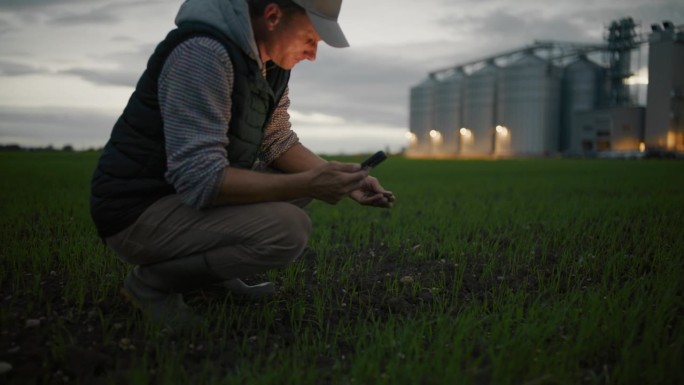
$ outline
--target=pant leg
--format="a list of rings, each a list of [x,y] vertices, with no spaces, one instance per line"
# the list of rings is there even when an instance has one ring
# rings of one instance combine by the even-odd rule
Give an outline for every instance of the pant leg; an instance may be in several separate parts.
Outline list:
[[[184,205],[176,194],[161,199],[147,209],[135,223],[120,233],[107,239],[107,243],[123,260],[133,264],[144,265],[204,253],[207,262],[217,276],[227,279],[249,276],[272,268],[285,266],[299,256],[305,248],[311,229],[310,219],[303,209],[293,203],[283,202],[271,202],[245,205],[223,206],[199,210]],[[297,204],[308,203],[303,201]]]

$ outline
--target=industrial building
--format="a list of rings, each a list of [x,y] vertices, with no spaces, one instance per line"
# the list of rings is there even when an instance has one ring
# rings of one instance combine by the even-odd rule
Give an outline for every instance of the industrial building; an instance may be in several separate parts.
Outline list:
[[[407,155],[419,156],[502,157],[529,156],[607,156],[684,153],[684,26],[676,26],[670,22],[652,25],[650,33],[646,38],[636,32],[638,25],[631,17],[611,22],[606,28],[605,41],[600,44],[587,44],[549,41],[538,41],[529,46],[432,72],[421,82],[410,89],[410,112]],[[640,104],[629,83],[634,73],[633,59],[639,56],[641,46],[648,44],[649,80],[645,106]]]

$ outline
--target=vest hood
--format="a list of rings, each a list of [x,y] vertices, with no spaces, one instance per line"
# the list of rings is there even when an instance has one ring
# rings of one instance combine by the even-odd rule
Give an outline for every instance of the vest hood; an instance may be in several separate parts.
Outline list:
[[[253,59],[262,66],[261,60],[254,36],[249,14],[249,8],[246,0],[186,0],[181,6],[175,20],[176,26],[183,22],[199,22],[207,24],[221,31],[233,40],[249,57]]]

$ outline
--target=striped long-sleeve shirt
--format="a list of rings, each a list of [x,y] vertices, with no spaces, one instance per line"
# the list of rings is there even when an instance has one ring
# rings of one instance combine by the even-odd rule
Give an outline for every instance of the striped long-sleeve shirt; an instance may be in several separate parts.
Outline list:
[[[172,184],[185,203],[196,208],[208,207],[217,194],[223,179],[225,169],[229,164],[226,147],[228,143],[227,132],[231,118],[231,106],[234,74],[230,57],[220,42],[207,37],[197,37],[188,40],[174,49],[165,62],[158,83],[160,109],[163,117],[168,170],[165,176],[168,183]],[[290,124],[288,111],[290,100],[286,90],[264,132],[264,137],[260,150],[259,161],[268,165],[299,141]]]

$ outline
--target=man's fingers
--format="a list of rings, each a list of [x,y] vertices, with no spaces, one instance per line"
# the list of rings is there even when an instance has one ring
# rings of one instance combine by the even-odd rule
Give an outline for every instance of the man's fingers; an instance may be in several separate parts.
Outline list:
[[[334,161],[330,161],[327,166],[333,171],[343,172],[350,173],[355,173],[363,170],[360,164],[354,163],[345,163]]]
[[[359,168],[356,172],[341,172],[340,178],[343,180],[343,184],[349,189],[347,193],[354,190],[364,188],[367,182],[366,180],[368,175],[367,171]]]
[[[388,199],[388,197],[383,194],[377,194],[376,196],[370,197],[366,203],[368,205],[374,206],[377,207],[392,207],[393,203],[393,200]]]
[[[372,178],[368,178],[370,186],[374,192],[380,194],[390,203],[394,202],[395,198],[393,193],[390,191],[384,189],[376,178],[370,177]]]
[[[364,176],[359,179],[355,174],[349,174],[351,175],[347,181],[348,182],[344,184],[344,188],[343,195],[345,196],[354,191],[363,189],[365,186]]]

